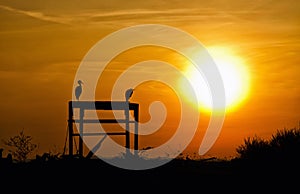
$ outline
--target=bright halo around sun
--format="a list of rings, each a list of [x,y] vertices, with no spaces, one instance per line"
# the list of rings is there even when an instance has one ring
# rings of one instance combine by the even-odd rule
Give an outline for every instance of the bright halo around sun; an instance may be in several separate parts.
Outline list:
[[[243,59],[233,53],[230,49],[223,47],[208,47],[207,49],[213,59],[219,70],[221,77],[223,81],[225,92],[225,107],[213,107],[216,109],[225,109],[227,113],[235,110],[244,102],[248,95],[250,86],[249,72],[245,63]],[[188,78],[192,85],[199,101],[198,105],[193,104],[199,108],[197,109],[207,112],[212,112],[212,100],[210,91],[207,83],[205,79],[201,73],[197,71],[193,65],[189,64],[184,71],[185,76]],[[184,91],[185,97],[188,101],[190,94],[191,96],[191,91]],[[186,90],[184,86],[180,85],[182,90]]]

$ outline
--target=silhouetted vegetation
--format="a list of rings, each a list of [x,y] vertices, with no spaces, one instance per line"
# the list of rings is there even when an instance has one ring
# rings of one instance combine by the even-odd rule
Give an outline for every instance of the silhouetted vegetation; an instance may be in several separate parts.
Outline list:
[[[234,170],[239,174],[258,174],[267,176],[286,175],[297,175],[300,171],[300,128],[294,128],[288,129],[284,128],[286,129],[277,130],[277,132],[270,137],[270,139],[265,140],[256,136],[251,138],[249,137],[245,139],[243,144],[237,147],[236,151],[238,155],[232,162],[234,163]]]
[[[295,160],[299,158],[300,150],[300,128],[285,129],[279,130],[274,134],[273,134],[269,140],[265,140],[256,136],[252,137],[254,138],[249,137],[244,140],[244,144],[238,146],[236,150],[238,154],[238,158],[242,159],[253,160],[259,160],[257,161],[266,160],[272,160],[273,162],[285,160],[286,161],[291,160]]]
[[[238,146],[236,150],[238,154],[238,158],[243,159],[250,159],[248,160],[255,159],[262,159],[268,155],[269,149],[269,145],[268,141],[265,140],[260,138],[260,137],[255,136],[253,137],[248,137],[244,140],[244,144]]]
[[[10,147],[9,148],[8,152],[19,162],[25,162],[29,155],[37,148],[37,144],[32,143],[32,137],[28,135],[25,135],[24,131],[22,129],[19,134],[15,136],[11,137],[7,140],[3,140],[3,142],[6,146]]]
[[[273,154],[275,160],[276,159],[283,159],[288,160],[292,159],[299,158],[300,150],[300,129],[294,128],[288,130],[286,129],[277,131],[276,135],[272,135],[272,137],[269,143],[271,150],[271,154]]]
[[[45,153],[41,156],[37,155],[35,160],[31,160],[27,162],[9,163],[5,162],[5,158],[0,159],[0,176],[4,176],[18,178],[24,175],[36,177],[37,179],[50,177],[63,178],[74,178],[79,175],[83,177],[93,177],[96,175],[103,177],[114,177],[110,180],[123,182],[125,180],[146,181],[174,179],[175,180],[187,180],[192,177],[198,178],[204,178],[201,180],[227,180],[231,177],[238,181],[242,181],[255,175],[255,179],[251,180],[251,185],[255,181],[269,179],[277,179],[278,175],[290,175],[285,177],[285,180],[296,175],[300,172],[300,161],[299,157],[300,151],[300,128],[287,129],[279,130],[267,140],[257,136],[245,138],[244,143],[236,148],[237,156],[232,159],[220,159],[216,157],[195,160],[190,157],[181,155],[177,158],[161,166],[151,169],[138,171],[122,169],[109,164],[100,159],[63,155],[56,151]],[[37,146],[31,143],[32,137],[26,136],[22,130],[19,135],[12,137],[5,144],[17,149],[15,151],[11,151],[19,161],[24,161],[27,157]],[[21,148],[23,144],[24,148]]]

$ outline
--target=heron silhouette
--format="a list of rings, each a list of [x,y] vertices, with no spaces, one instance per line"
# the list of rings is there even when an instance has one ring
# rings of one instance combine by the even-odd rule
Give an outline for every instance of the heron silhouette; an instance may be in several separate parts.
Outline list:
[[[126,90],[125,95],[126,101],[125,116],[126,120],[129,121],[129,100],[132,95],[134,90],[133,88],[130,88]],[[130,129],[129,128],[129,122],[126,122],[126,130]]]
[[[129,101],[129,98],[132,96],[134,89],[130,88],[131,89],[126,90],[125,95],[126,101]]]
[[[82,92],[82,86],[83,82],[80,80],[78,80],[78,85],[75,89],[75,95],[77,100],[79,100],[79,98]]]

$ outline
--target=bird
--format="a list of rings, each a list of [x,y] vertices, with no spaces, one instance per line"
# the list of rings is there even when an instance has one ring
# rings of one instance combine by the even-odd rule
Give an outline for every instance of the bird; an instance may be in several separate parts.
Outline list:
[[[126,101],[128,102],[130,97],[132,96],[134,89],[132,88],[130,88],[126,90],[125,95]]]
[[[79,100],[79,98],[82,92],[82,86],[83,82],[80,80],[78,80],[78,85],[75,89],[75,95],[77,100]]]

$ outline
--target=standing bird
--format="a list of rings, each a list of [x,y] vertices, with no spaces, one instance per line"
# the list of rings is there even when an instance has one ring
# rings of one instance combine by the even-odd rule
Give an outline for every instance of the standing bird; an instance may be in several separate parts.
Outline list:
[[[79,98],[82,92],[82,86],[83,82],[80,80],[78,80],[78,84],[79,84],[75,89],[75,95],[77,100],[79,100]]]
[[[129,89],[125,92],[125,97],[127,102],[128,102],[130,97],[132,96],[134,89],[131,88]]]
[[[125,94],[126,102],[125,115],[126,121],[129,121],[129,100],[133,93],[134,89],[130,88],[126,90]],[[126,122],[126,130],[129,130],[129,122]]]

